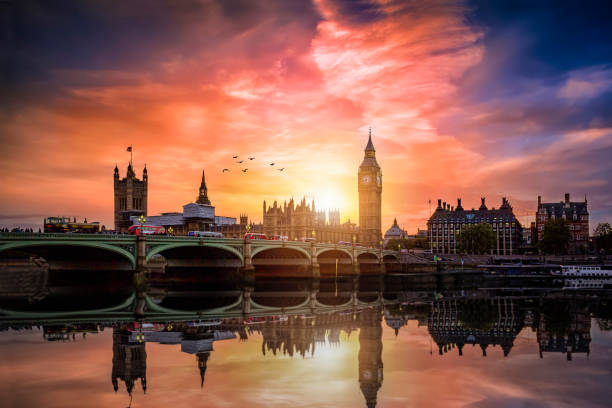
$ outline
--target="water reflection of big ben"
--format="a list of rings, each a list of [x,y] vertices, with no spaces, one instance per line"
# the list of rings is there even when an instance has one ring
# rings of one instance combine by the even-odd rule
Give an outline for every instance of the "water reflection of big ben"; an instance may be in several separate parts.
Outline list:
[[[358,356],[359,366],[359,377],[360,387],[365,398],[367,407],[372,408],[376,407],[377,401],[377,394],[382,384],[383,378],[382,347],[382,317],[380,309],[374,308],[363,310],[360,315],[361,322],[359,336],[359,341],[360,347]]]
[[[116,393],[118,389],[118,379],[125,383],[127,392],[131,395],[136,382],[139,378],[144,393],[146,390],[146,358],[145,343],[134,342],[130,341],[130,332],[124,331],[117,327],[113,328],[113,349],[112,372],[111,378],[114,389]]]

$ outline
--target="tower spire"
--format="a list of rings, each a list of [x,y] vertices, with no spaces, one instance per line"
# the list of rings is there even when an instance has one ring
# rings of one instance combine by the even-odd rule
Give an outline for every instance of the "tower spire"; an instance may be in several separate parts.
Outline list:
[[[375,149],[372,142],[371,132],[371,128],[370,126],[369,133],[369,137],[367,145],[365,149],[366,152],[372,151],[370,152],[375,152]]]
[[[205,173],[203,169],[202,173],[202,177],[201,184],[199,190],[199,195],[196,201],[197,204],[211,205],[211,203],[207,195],[207,189],[205,181]]]

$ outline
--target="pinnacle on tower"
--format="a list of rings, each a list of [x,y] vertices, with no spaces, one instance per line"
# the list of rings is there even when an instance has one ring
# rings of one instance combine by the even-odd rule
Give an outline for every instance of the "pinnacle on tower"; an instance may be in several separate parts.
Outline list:
[[[369,137],[367,145],[365,149],[366,152],[369,151],[375,152],[375,149],[372,142],[371,133],[371,127],[369,130]]]

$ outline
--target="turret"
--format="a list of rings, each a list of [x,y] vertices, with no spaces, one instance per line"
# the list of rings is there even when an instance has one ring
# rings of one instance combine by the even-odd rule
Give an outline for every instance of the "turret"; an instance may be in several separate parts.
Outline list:
[[[146,166],[146,163],[143,170],[143,182],[146,183],[148,182],[148,174]]]
[[[119,170],[117,166],[117,163],[114,169],[114,180],[117,181],[119,180]]]
[[[127,172],[127,178],[135,178],[135,173],[132,166],[132,165],[131,161],[128,165]]]

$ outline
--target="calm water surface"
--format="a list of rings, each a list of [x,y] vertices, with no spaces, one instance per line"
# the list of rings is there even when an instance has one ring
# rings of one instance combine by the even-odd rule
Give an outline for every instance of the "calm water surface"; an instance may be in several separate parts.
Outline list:
[[[55,272],[42,281],[34,279],[16,284],[8,278],[13,294],[4,291],[0,341],[2,368],[0,372],[0,399],[6,407],[157,407],[180,406],[232,407],[446,407],[608,407],[612,398],[612,344],[609,291],[568,292],[560,289],[557,281],[507,281],[501,291],[499,279],[467,275],[427,277],[401,276],[344,277],[323,279],[257,277],[246,280],[239,277],[197,277],[184,273],[130,277],[117,273],[98,281]],[[531,287],[524,291],[506,289]]]

